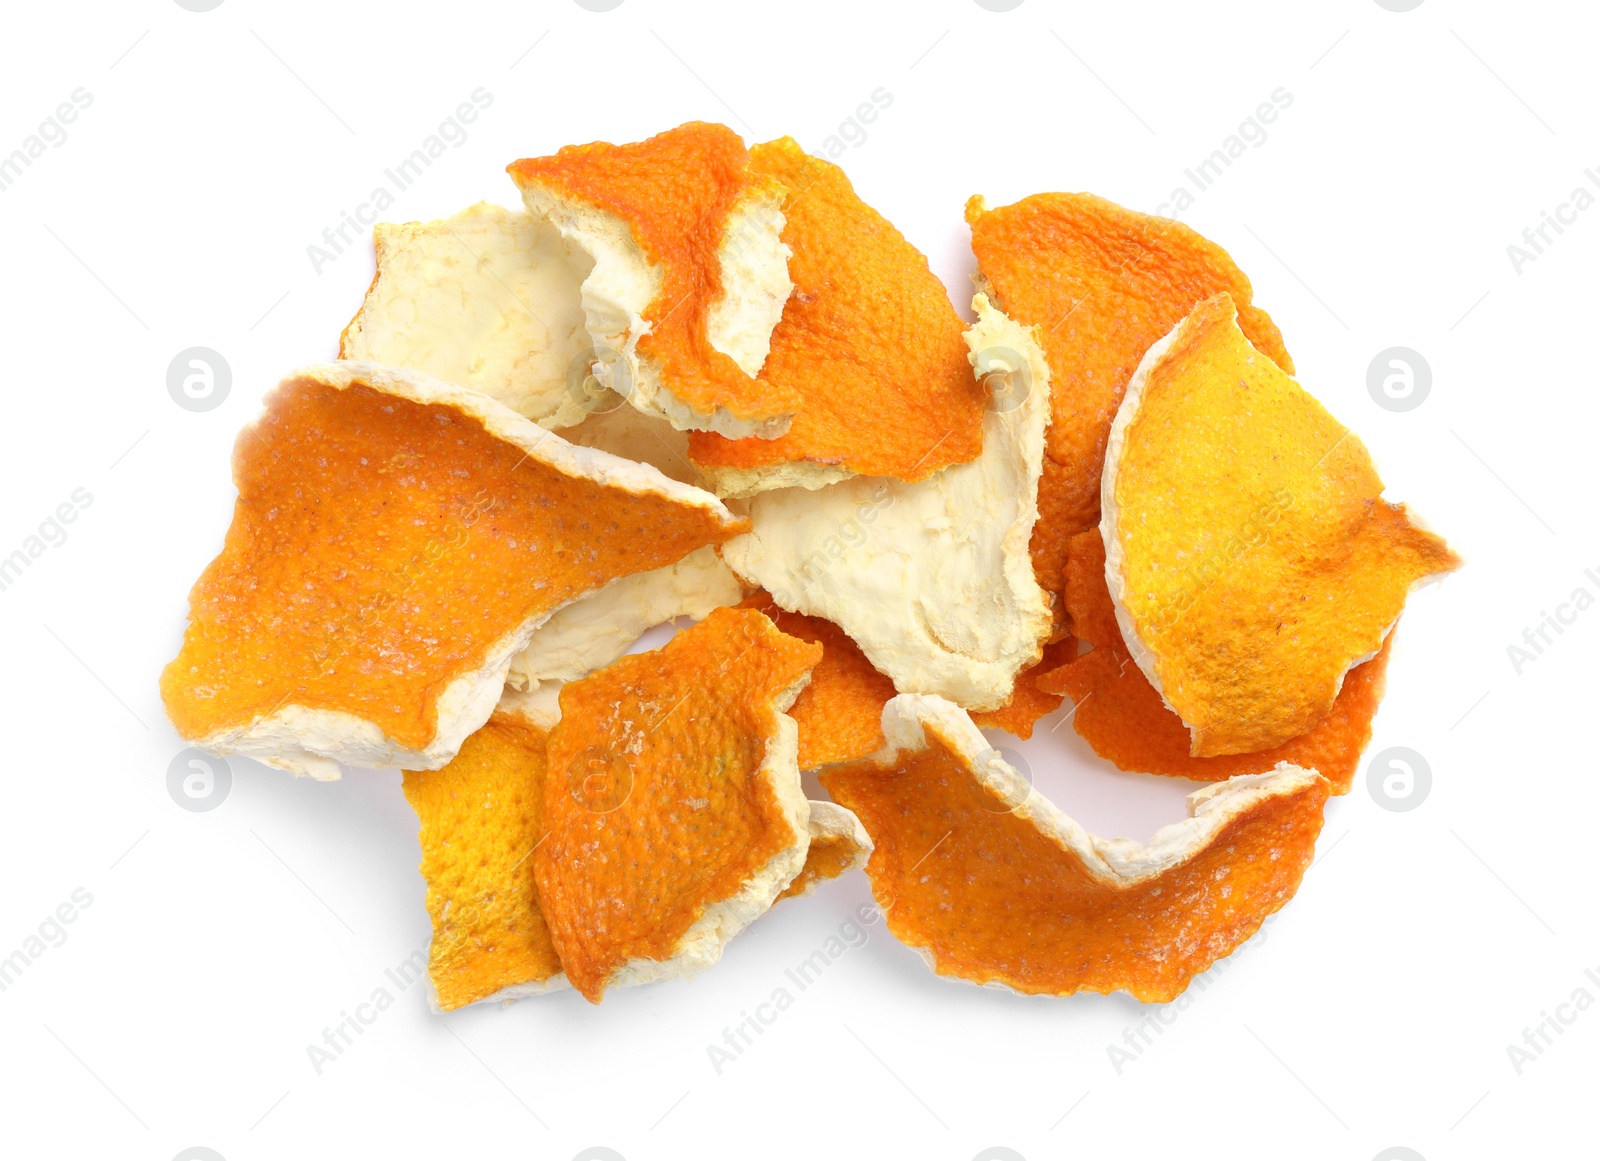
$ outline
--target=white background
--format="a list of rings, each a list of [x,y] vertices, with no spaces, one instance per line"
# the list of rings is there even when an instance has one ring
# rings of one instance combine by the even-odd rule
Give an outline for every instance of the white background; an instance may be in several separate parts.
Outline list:
[[[0,1154],[168,1160],[198,1144],[230,1160],[432,1156],[569,1158],[598,1145],[626,1156],[971,1158],[996,1145],[1026,1156],[1371,1158],[1403,1145],[1429,1160],[1591,1152],[1600,1004],[1517,1073],[1506,1048],[1581,987],[1600,1001],[1600,929],[1593,892],[1598,611],[1589,611],[1518,675],[1506,649],[1597,570],[1594,329],[1600,208],[1586,211],[1518,274],[1505,249],[1599,169],[1592,5],[1429,1],[1405,14],[1366,1],[1057,6],[1036,0],[997,14],[966,0],[928,0],[890,13],[858,0],[774,6],[631,0],[602,15],[565,1],[443,4],[230,0],[201,15],[164,0],[7,6],[0,73],[0,155],[17,146],[80,85],[94,102],[0,199],[0,299],[6,380],[0,556],[80,487],[94,502],[1,598],[6,802],[0,817],[0,958],[19,948],[78,887],[93,901],[0,997]],[[1283,331],[1305,384],[1367,440],[1394,498],[1407,500],[1469,560],[1462,573],[1416,597],[1401,626],[1372,752],[1405,745],[1430,763],[1432,793],[1407,814],[1383,810],[1364,786],[1330,806],[1317,861],[1294,901],[1118,1072],[1107,1049],[1148,1011],[1125,996],[1028,999],[938,980],[877,924],[720,1076],[706,1051],[869,898],[859,874],[764,918],[699,980],[612,993],[597,1009],[573,993],[437,1018],[413,988],[318,1076],[306,1050],[428,938],[414,822],[393,773],[361,772],[324,786],[235,760],[231,795],[209,814],[180,810],[165,785],[179,741],[164,719],[155,683],[179,643],[188,587],[218,547],[229,515],[231,440],[284,370],[330,356],[372,273],[366,242],[316,273],[306,251],[480,85],[494,103],[387,215],[400,220],[441,216],[483,197],[515,204],[504,164],[576,141],[637,139],[690,118],[721,119],[753,141],[788,133],[815,151],[880,86],[894,101],[841,160],[860,192],[923,249],[963,305],[972,264],[961,208],[973,192],[1000,205],[1037,190],[1087,190],[1150,211],[1280,85],[1294,103],[1183,217],[1231,250]],[[1184,783],[1112,773],[1051,718],[1025,749],[1041,787],[1094,831],[1142,837],[1183,814]],[[1416,349],[1432,368],[1432,393],[1415,411],[1390,413],[1367,394],[1368,362],[1394,344]],[[195,344],[223,353],[235,385],[216,411],[190,414],[167,395],[167,364]]]

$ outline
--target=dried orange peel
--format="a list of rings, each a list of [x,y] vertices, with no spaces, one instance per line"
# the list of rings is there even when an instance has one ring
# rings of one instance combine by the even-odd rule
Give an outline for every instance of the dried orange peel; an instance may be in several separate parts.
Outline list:
[[[1017,674],[1037,662],[1052,623],[1049,596],[1037,585],[1028,552],[1050,403],[1050,374],[1034,335],[995,310],[981,294],[973,301],[978,320],[965,336],[974,373],[988,387],[983,453],[971,463],[955,464],[917,483],[859,476],[815,491],[795,487],[760,493],[749,502],[752,531],[722,546],[722,556],[745,581],[765,589],[781,607],[836,623],[900,690],[936,693],[975,711],[998,709],[1011,698]]]
[[[1124,642],[1133,660],[1191,732],[1190,754],[1203,757],[1264,751],[1306,733],[1330,712],[1349,668],[1376,655],[1413,587],[1460,564],[1441,538],[1417,526],[1405,509],[1382,500],[1382,484],[1362,443],[1272,361],[1258,352],[1238,326],[1233,301],[1225,294],[1206,300],[1148,352],[1130,383],[1108,440],[1102,491],[1106,577]]]
[[[740,497],[777,487],[819,487],[857,474],[917,481],[948,465],[973,460],[982,449],[983,392],[970,373],[960,320],[924,256],[857,195],[841,168],[806,153],[789,137],[752,147],[750,169],[780,182],[785,188],[783,241],[791,250],[788,268],[794,289],[774,330],[761,378],[768,383],[793,388],[803,400],[788,432],[778,438],[730,440],[705,431],[691,434],[689,454],[719,495]]]
[[[585,419],[592,403],[583,391],[590,348],[580,296],[582,265],[569,259],[567,245],[549,224],[526,213],[480,202],[444,220],[375,225],[376,272],[361,307],[340,337],[340,358],[406,367],[451,383],[480,390],[543,426],[562,429]]]
[[[1065,565],[1066,539],[1098,522],[1102,465],[1107,436],[1125,387],[1145,352],[1203,300],[1219,292],[1230,292],[1240,307],[1240,323],[1257,348],[1289,372],[1294,368],[1276,327],[1266,313],[1251,305],[1251,284],[1224,250],[1181,223],[1132,211],[1090,194],[1041,193],[1004,207],[992,208],[979,196],[968,201],[966,212],[979,269],[979,285],[1002,310],[1022,324],[1038,327],[1052,374],[1054,419],[1050,428],[1032,552],[1040,583],[1055,591]]]
[[[783,633],[823,647],[823,654],[812,671],[810,682],[787,711],[798,725],[798,764],[803,771],[829,764],[862,757],[878,751],[883,743],[880,722],[883,705],[897,693],[892,680],[877,671],[846,633],[830,621],[783,610],[765,591],[758,591],[742,601],[742,607],[758,610],[770,618]]]
[[[633,144],[596,143],[565,147],[553,156],[520,160],[507,167],[531,213],[552,223],[565,239],[594,261],[581,289],[600,382],[645,412],[662,416],[679,429],[708,429],[733,438],[774,438],[786,431],[802,401],[795,389],[756,378],[765,359],[772,332],[790,292],[786,248],[781,241],[783,187],[751,170],[742,140],[724,125],[694,122]]]
[[[403,791],[419,818],[423,876],[427,886],[427,908],[434,928],[429,950],[429,974],[435,1011],[447,1011],[485,1000],[508,1001],[568,986],[538,902],[531,856],[540,839],[545,776],[545,732],[499,713],[465,741],[455,759],[439,770],[405,772]]]
[[[162,697],[179,734],[213,753],[238,752],[298,773],[337,778],[339,765],[433,769],[444,765],[494,708],[510,665],[540,624],[567,602],[629,574],[659,568],[745,527],[711,494],[667,479],[650,468],[567,443],[482,394],[397,368],[348,361],[302,368],[269,395],[263,416],[240,435],[233,460],[238,499],[222,552],[207,568],[191,593],[189,624],[180,654],[162,673]]]
[[[798,777],[796,724],[783,713],[803,687],[823,649],[780,633],[767,618],[752,610],[720,609],[655,652],[630,655],[560,691],[561,718],[549,736],[543,841],[533,857],[540,898],[560,959],[573,986],[595,1003],[609,987],[690,975],[715,963],[732,937],[767,909],[803,868],[809,843],[808,808]]]
[[[822,883],[864,866],[872,849],[871,840],[857,817],[850,811],[830,801],[810,800],[809,805],[809,845],[802,870],[778,896],[777,901],[811,894]]]
[[[859,816],[875,845],[866,870],[892,934],[919,952],[940,975],[1032,994],[1126,991],[1143,1002],[1167,1002],[1181,993],[1195,975],[1234,950],[1295,893],[1321,829],[1329,784],[1317,774],[1287,765],[1204,788],[1189,797],[1190,818],[1160,829],[1148,844],[1094,837],[1040,795],[992,749],[965,714],[943,699],[903,694],[884,708],[885,752],[875,758],[825,769],[820,777],[832,796]]]
[[[1072,538],[1068,558],[1066,601],[1073,629],[1094,645],[1094,650],[1037,679],[1038,688],[1071,698],[1073,727],[1099,755],[1126,771],[1216,782],[1286,762],[1316,771],[1329,780],[1334,795],[1348,794],[1362,753],[1371,737],[1372,721],[1381,700],[1393,634],[1387,637],[1377,656],[1351,669],[1330,712],[1306,733],[1270,750],[1242,755],[1191,757],[1190,736],[1182,721],[1165,704],[1124,648],[1105,580],[1103,543],[1097,529]]]

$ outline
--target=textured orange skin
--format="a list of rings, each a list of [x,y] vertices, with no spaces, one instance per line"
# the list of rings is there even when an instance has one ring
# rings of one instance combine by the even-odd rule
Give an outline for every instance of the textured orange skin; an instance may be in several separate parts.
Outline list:
[[[1061,695],[1038,686],[1038,679],[1067,663],[1077,656],[1077,640],[1068,636],[1044,644],[1041,660],[1017,675],[1011,699],[998,710],[973,712],[969,715],[978,727],[1002,729],[1022,739],[1030,739],[1035,724],[1039,719],[1055,711],[1061,704]]]
[[[888,770],[868,761],[832,767],[819,775],[833,798],[858,814],[875,845],[866,867],[891,932],[904,943],[932,951],[937,973],[1032,994],[1127,991],[1143,1002],[1165,1002],[1182,993],[1192,977],[1234,950],[1293,895],[1312,855],[1329,789],[1320,779],[1300,793],[1270,798],[1235,818],[1193,857],[1163,873],[1132,885],[1104,882],[1068,851],[976,781],[964,759],[930,725],[928,750],[904,755]]]
[[[796,461],[842,466],[858,474],[917,481],[943,467],[976,458],[981,451],[983,391],[969,364],[963,326],[927,261],[888,221],[859,199],[841,168],[804,153],[792,139],[782,138],[751,149],[751,168],[786,186],[784,240],[792,250],[788,271],[795,288],[773,333],[762,377],[771,384],[792,387],[804,401],[787,433],[777,439],[730,440],[706,431],[690,435],[690,457],[697,465],[750,468]]]
[[[1091,194],[1041,193],[1005,207],[982,211],[976,198],[966,206],[973,251],[998,307],[1019,323],[1039,327],[1051,376],[1052,418],[1038,498],[1040,516],[1030,545],[1040,586],[1055,592],[1065,564],[1067,538],[1098,523],[1100,481],[1108,433],[1128,382],[1148,348],[1167,333],[1201,301],[1224,290],[1239,304],[1239,323],[1256,347],[1289,373],[1294,369],[1277,327],[1265,312],[1251,306],[1251,284],[1224,250],[1178,222],[1131,211]]]
[[[222,552],[206,569],[190,594],[190,621],[180,654],[161,675],[167,713],[182,736],[195,739],[250,722],[287,704],[347,712],[376,723],[388,737],[412,749],[427,745],[437,730],[437,698],[452,680],[481,666],[491,646],[530,618],[621,576],[666,565],[706,543],[719,543],[740,529],[719,527],[712,513],[660,497],[627,496],[598,484],[568,478],[486,431],[479,420],[445,405],[416,404],[357,383],[342,391],[308,380],[295,380],[268,394],[264,417],[241,433],[234,450],[234,478],[239,495]]]
[[[485,998],[511,985],[546,981],[562,970],[539,905],[530,855],[540,839],[545,772],[545,732],[517,719],[498,714],[465,741],[456,758],[438,771],[404,772],[403,792],[420,819],[421,871],[427,884],[427,906],[433,927],[428,969],[442,1009],[449,1011]]]
[[[1383,486],[1364,446],[1297,383],[1255,350],[1234,322],[1234,306],[1224,293],[1199,304],[1175,333],[1170,349],[1150,370],[1137,412],[1125,428],[1114,481],[1123,588],[1119,599],[1150,660],[1164,698],[1191,729],[1191,753],[1197,757],[1259,752],[1284,744],[1309,730],[1332,710],[1344,674],[1358,659],[1376,654],[1416,582],[1460,565],[1442,538],[1415,525],[1404,508],[1381,500]]]
[[[812,837],[803,868],[793,881],[777,897],[777,901],[803,894],[816,883],[838,877],[852,865],[857,853],[855,845],[846,839],[835,837]]]
[[[766,864],[798,839],[758,768],[779,725],[772,701],[803,678],[822,656],[822,647],[784,635],[765,616],[750,610],[723,607],[676,636],[660,651],[627,656],[560,691],[561,720],[550,734],[544,817],[546,837],[534,855],[536,881],[555,945],[573,987],[597,1003],[615,971],[634,959],[665,960],[708,905],[730,899]]]
[[[1074,702],[1073,726],[1098,754],[1124,771],[1214,781],[1270,770],[1280,761],[1316,770],[1331,783],[1334,795],[1347,794],[1372,731],[1372,720],[1381,701],[1393,632],[1389,634],[1377,656],[1350,671],[1329,714],[1303,735],[1270,750],[1242,755],[1191,757],[1189,731],[1130,658],[1121,637],[1106,582],[1104,544],[1097,530],[1071,538],[1067,570],[1066,602],[1073,627],[1095,650],[1038,679],[1040,687],[1068,697]]]
[[[884,704],[897,694],[891,679],[876,670],[851,638],[833,622],[780,609],[766,592],[758,590],[738,606],[762,611],[785,633],[823,647],[824,653],[812,672],[811,680],[788,711],[799,727],[799,765],[802,771],[875,753],[884,743],[880,720]]]
[[[758,422],[794,415],[802,400],[792,388],[747,376],[731,358],[712,347],[706,319],[723,292],[718,252],[729,217],[739,200],[763,180],[750,173],[743,140],[722,124],[691,122],[640,142],[621,145],[602,142],[564,147],[553,156],[516,161],[506,168],[520,188],[534,184],[622,218],[649,259],[663,267],[662,291],[642,314],[654,326],[638,343],[638,349],[659,361],[664,382],[696,415],[709,416],[722,406],[739,418]]]

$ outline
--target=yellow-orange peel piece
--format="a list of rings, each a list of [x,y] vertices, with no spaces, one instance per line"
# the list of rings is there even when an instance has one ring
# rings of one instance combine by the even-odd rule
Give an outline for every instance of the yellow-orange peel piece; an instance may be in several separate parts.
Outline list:
[[[832,796],[859,816],[875,845],[866,870],[895,937],[921,952],[938,974],[1033,994],[1126,991],[1142,1001],[1171,1001],[1198,974],[1250,937],[1297,889],[1320,831],[1329,785],[1317,774],[1286,765],[1205,788],[1189,797],[1190,818],[1159,830],[1149,843],[1094,837],[1049,802],[1000,759],[965,715],[942,699],[904,694],[884,709],[885,753],[870,760],[828,768],[820,777]]]
[[[536,881],[551,933],[569,981],[595,1003],[607,987],[691,974],[714,963],[729,940],[766,909],[803,868],[808,844],[808,812],[796,763],[796,727],[784,713],[823,652],[821,647],[784,635],[760,612],[724,607],[677,635],[660,651],[630,655],[560,690],[561,719],[550,733],[544,819],[546,836],[534,856]]]
[[[1106,576],[1124,643],[1142,671],[1191,731],[1190,753],[1197,757],[1258,752],[1280,745],[1310,730],[1330,712],[1348,669],[1377,653],[1414,585],[1460,564],[1442,539],[1415,524],[1403,507],[1384,502],[1380,480],[1361,441],[1251,343],[1237,325],[1233,300],[1222,294],[1206,301],[1148,353],[1130,384],[1109,438],[1103,484],[1102,534],[1107,555]]]
[[[1212,757],[1191,757],[1189,732],[1156,692],[1124,647],[1105,580],[1103,543],[1097,530],[1072,537],[1068,560],[1066,601],[1073,626],[1095,649],[1038,678],[1039,688],[1072,699],[1072,725],[1100,756],[1126,771],[1216,782],[1288,763],[1316,771],[1329,780],[1334,795],[1348,794],[1362,753],[1371,737],[1372,721],[1381,700],[1393,633],[1376,656],[1350,671],[1330,712],[1306,733],[1268,751]]]
[[[596,265],[583,285],[602,381],[642,409],[666,416],[680,429],[700,428],[770,438],[786,430],[802,400],[794,388],[757,378],[771,331],[790,289],[780,241],[782,187],[750,169],[743,141],[724,125],[694,121],[640,142],[618,145],[606,142],[568,146],[551,156],[518,160],[507,168],[533,214],[550,219],[567,239],[586,249]],[[750,275],[749,283],[727,286],[729,273]]]
[[[223,549],[190,592],[190,620],[180,654],[161,675],[165,709],[182,736],[216,752],[240,752],[300,773],[337,778],[339,763],[438,769],[492,712],[513,657],[547,616],[566,603],[619,577],[661,567],[708,543],[719,543],[746,527],[707,492],[668,480],[649,468],[570,444],[479,393],[395,368],[349,361],[304,368],[269,394],[263,416],[240,434],[233,457],[238,497]]]
[[[1289,372],[1294,368],[1276,326],[1265,312],[1251,305],[1251,284],[1223,249],[1177,221],[1138,213],[1090,194],[1040,193],[1005,207],[991,208],[979,197],[969,201],[966,211],[981,277],[996,305],[1018,322],[1039,328],[1051,373],[1053,414],[1039,494],[1039,517],[1031,546],[1039,583],[1056,592],[1065,562],[1067,538],[1096,524],[1099,516],[1101,473],[1107,436],[1127,383],[1147,349],[1207,298],[1226,290],[1240,306],[1240,323],[1257,348]]]
[[[823,655],[812,671],[810,681],[787,712],[797,723],[799,734],[798,765],[803,770],[866,756],[880,749],[883,743],[880,725],[882,706],[897,693],[892,680],[877,671],[846,632],[830,621],[784,610],[764,591],[759,590],[744,600],[742,607],[756,609],[768,616],[783,633],[823,646]]]
[[[790,248],[789,272],[794,289],[774,330],[762,377],[768,383],[793,388],[803,400],[788,432],[779,438],[730,440],[704,431],[690,436],[690,456],[722,495],[747,495],[770,487],[819,486],[855,474],[918,480],[945,466],[974,459],[982,449],[983,391],[972,375],[961,322],[927,260],[889,222],[859,198],[841,168],[803,152],[791,138],[784,138],[751,148],[751,168],[785,186],[783,240]]]
[[[427,908],[434,928],[429,950],[429,973],[437,1010],[448,1011],[486,999],[510,1000],[565,986],[566,982],[538,901],[531,856],[540,839],[545,772],[545,732],[516,719],[498,713],[464,742],[457,756],[440,770],[404,773],[403,792],[420,819],[421,871],[427,885]]]

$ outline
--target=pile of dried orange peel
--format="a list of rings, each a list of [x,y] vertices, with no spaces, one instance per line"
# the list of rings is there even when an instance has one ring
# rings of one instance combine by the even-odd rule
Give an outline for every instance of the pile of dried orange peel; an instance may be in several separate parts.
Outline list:
[[[1387,500],[1363,444],[1296,383],[1281,335],[1226,252],[1186,227],[1082,194],[1039,194],[999,209],[975,197],[966,208],[978,270],[973,324],[964,324],[920,252],[857,195],[842,170],[783,139],[749,148],[725,126],[693,122],[637,144],[577,146],[508,166],[527,209],[478,204],[447,220],[376,228],[377,273],[332,362],[293,371],[235,445],[237,506],[222,550],[193,588],[184,643],[161,679],[168,716],[192,744],[325,779],[347,766],[405,769],[404,792],[419,817],[437,1009],[572,987],[596,1003],[608,988],[696,973],[775,903],[863,865],[891,931],[944,976],[1031,993],[1113,992],[1164,1002],[1250,935],[1298,889],[1331,795],[1347,793],[1383,689],[1391,633],[1410,589],[1459,565],[1446,543]],[[1199,780],[1185,819],[1140,842],[1091,836],[1007,764],[980,729],[1026,736],[1067,697],[1077,731],[1118,770]],[[662,649],[629,653],[645,630],[686,622]],[[832,799],[807,801],[808,770]]]

